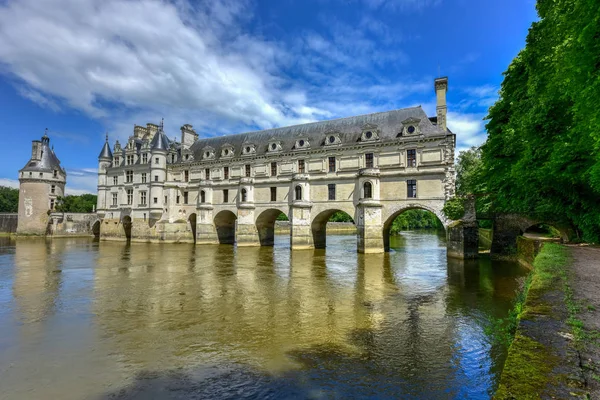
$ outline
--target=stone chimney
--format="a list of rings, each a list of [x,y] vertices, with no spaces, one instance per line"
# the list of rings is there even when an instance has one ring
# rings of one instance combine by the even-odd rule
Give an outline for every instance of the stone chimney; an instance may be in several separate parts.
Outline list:
[[[198,139],[198,134],[194,131],[193,126],[189,124],[185,124],[180,128],[181,130],[181,142],[182,146],[186,149],[192,146],[194,142]]]
[[[34,161],[41,161],[42,153],[42,144],[40,140],[33,140],[32,143],[32,151],[31,160]]]
[[[446,117],[447,113],[446,95],[448,87],[448,77],[443,77],[435,79],[435,87],[437,103],[436,111],[437,117],[437,125],[444,131],[448,130],[447,129]]]

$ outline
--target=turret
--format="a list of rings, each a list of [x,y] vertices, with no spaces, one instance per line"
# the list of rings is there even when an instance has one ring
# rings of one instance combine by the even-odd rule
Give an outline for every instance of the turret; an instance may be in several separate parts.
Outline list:
[[[163,202],[164,185],[166,178],[167,155],[170,147],[170,143],[168,138],[164,131],[164,125],[162,121],[150,144],[151,154],[151,166],[150,189],[151,206],[150,215],[152,219],[158,219],[162,216],[163,210],[162,206]],[[158,199],[155,203],[154,199]]]
[[[19,172],[19,203],[18,210],[19,214],[17,232],[19,234],[28,234],[45,235],[48,222],[48,212],[55,209],[58,197],[63,196],[66,182],[66,172],[60,165],[59,160],[50,146],[50,139],[46,131],[40,140],[32,140],[32,153],[31,158]]]
[[[113,158],[108,139],[108,135],[107,133],[105,142],[101,151],[98,157],[98,192],[96,209],[100,217],[103,218],[108,205],[107,192],[108,194],[107,169],[111,166]]]

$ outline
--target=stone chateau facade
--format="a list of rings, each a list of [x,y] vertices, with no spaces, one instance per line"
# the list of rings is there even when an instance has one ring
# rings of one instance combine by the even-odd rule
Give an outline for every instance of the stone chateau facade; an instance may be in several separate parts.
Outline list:
[[[100,239],[179,242],[203,244],[235,243],[239,246],[273,245],[274,223],[280,212],[287,215],[291,224],[290,241],[291,249],[320,248],[326,246],[325,225],[335,211],[345,211],[355,220],[358,233],[357,251],[371,253],[382,252],[388,248],[391,223],[403,210],[421,208],[434,212],[444,224],[448,223],[441,211],[446,199],[454,195],[454,170],[455,136],[446,126],[446,107],[447,78],[438,78],[434,84],[437,100],[437,116],[429,118],[421,107],[417,107],[240,134],[200,139],[191,125],[182,125],[180,141],[170,140],[161,125],[135,126],[133,134],[125,144],[116,142],[111,149],[107,138],[99,157],[97,214],[101,218]]]

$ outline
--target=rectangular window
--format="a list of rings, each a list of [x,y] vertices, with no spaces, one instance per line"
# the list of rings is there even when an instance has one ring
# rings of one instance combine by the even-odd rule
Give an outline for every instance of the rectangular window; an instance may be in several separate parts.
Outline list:
[[[118,204],[118,194],[116,193],[112,193],[112,204],[113,206],[117,206]]]
[[[118,185],[118,178],[119,177],[115,176],[113,178],[113,185]]]
[[[245,164],[245,175],[246,177],[250,177],[251,175],[251,167],[248,163],[246,166]]]
[[[271,202],[273,202],[277,201],[277,192],[276,187],[271,187],[270,190],[270,198]]]
[[[53,172],[53,177],[56,178],[58,177],[58,172],[59,171],[55,170]]]
[[[51,185],[51,193],[54,194],[55,194],[56,188],[56,186],[55,185]]]
[[[142,183],[146,183],[147,181],[147,175],[146,173],[142,173],[141,176],[141,181]]]
[[[417,196],[416,180],[407,180],[407,197],[410,198],[416,198]]]
[[[189,181],[189,170],[185,170],[184,173],[184,181],[187,182]]]
[[[373,158],[373,153],[366,153],[365,156],[365,167],[368,168],[372,168],[374,167]]]
[[[158,161],[160,161],[159,158],[155,158],[155,164],[158,165],[161,163]]]
[[[147,203],[147,193],[145,191],[141,191],[140,194],[140,204],[142,205],[146,205]]]
[[[133,171],[126,171],[126,183],[132,183],[133,181]]]
[[[229,179],[229,169],[226,165],[226,167],[224,167],[224,179]]]
[[[164,204],[167,204],[168,203],[168,199],[167,196],[164,196]]]
[[[156,204],[158,204],[158,198],[156,197],[153,198],[153,203]]]
[[[187,191],[183,193],[184,203],[184,204],[188,204],[188,193]]]
[[[329,157],[329,172],[335,172],[336,170],[336,158],[334,157]]]
[[[414,149],[410,149],[412,150],[407,150],[407,166],[410,167],[416,167],[416,150]]]
[[[133,191],[132,189],[128,189],[127,192],[127,203],[128,205],[132,205],[133,203]]]
[[[210,180],[210,170],[211,169],[207,168],[205,170],[205,178],[206,180]]]
[[[147,153],[143,153],[142,156],[142,162],[143,164],[147,164],[148,162],[148,157]]]
[[[43,178],[43,173],[40,172],[39,175],[40,178]]]
[[[229,199],[228,193],[228,189],[224,189],[223,192],[223,203],[228,203]]]
[[[305,164],[304,160],[298,160],[298,173],[305,173]]]
[[[127,165],[133,165],[134,163],[134,155],[127,155]]]
[[[112,166],[119,166],[120,164],[120,159],[119,157],[115,157],[114,160],[114,165]]]
[[[180,197],[179,193],[176,197],[176,204],[179,204],[180,202]]]
[[[271,165],[271,176],[277,176],[277,164],[276,162],[272,162]]]
[[[154,181],[157,182],[159,181],[159,176],[157,175],[154,176]]]
[[[328,200],[336,200],[336,185],[334,184],[328,184]]]
[[[53,210],[54,210],[55,204],[55,199],[51,199],[50,202],[50,209]]]

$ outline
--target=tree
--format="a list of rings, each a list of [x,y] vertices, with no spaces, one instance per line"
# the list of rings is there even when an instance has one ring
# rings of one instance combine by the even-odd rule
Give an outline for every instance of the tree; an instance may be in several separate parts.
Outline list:
[[[479,177],[481,170],[482,163],[481,158],[481,149],[477,147],[472,147],[468,150],[462,151],[459,154],[456,165],[456,170],[457,174],[456,181],[456,192],[458,196],[465,196],[468,194],[473,194],[480,193],[483,188],[482,187]]]
[[[528,34],[525,47],[512,62],[504,74],[499,100],[490,108],[487,118],[488,139],[481,149],[481,173],[476,180],[492,197],[493,211],[522,213],[545,220],[569,223],[581,234],[584,240],[596,242],[600,239],[600,204],[597,200],[600,196],[600,108],[596,105],[600,95],[600,17],[597,0],[538,0],[537,7],[540,20],[533,23]]]
[[[90,194],[84,194],[79,196],[69,195],[62,197],[59,196],[57,200],[56,211],[63,212],[88,213],[93,212],[97,203],[97,196]]]
[[[10,187],[0,186],[0,212],[12,212],[10,213],[18,212],[18,208],[19,190]]]

